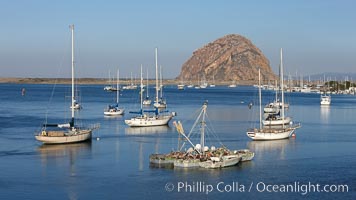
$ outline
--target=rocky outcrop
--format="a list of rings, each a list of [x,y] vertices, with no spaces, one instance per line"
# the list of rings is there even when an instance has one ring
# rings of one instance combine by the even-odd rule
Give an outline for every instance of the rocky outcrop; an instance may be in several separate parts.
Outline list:
[[[180,75],[176,79],[187,81],[195,81],[205,79],[210,82],[213,79],[218,82],[227,81],[249,81],[258,80],[258,68],[261,68],[261,75],[263,80],[270,80],[277,79],[271,68],[268,60],[258,48],[249,40],[241,35],[231,34],[218,39],[193,52],[193,55],[183,64]]]

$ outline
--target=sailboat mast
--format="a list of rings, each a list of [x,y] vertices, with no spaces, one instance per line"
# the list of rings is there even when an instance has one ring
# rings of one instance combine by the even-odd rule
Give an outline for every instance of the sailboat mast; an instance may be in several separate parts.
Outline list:
[[[261,100],[262,102],[261,93],[261,80],[260,67],[259,69],[259,121],[260,129],[262,129],[262,105]]]
[[[118,105],[119,101],[119,68],[117,71],[117,87],[116,85],[117,91],[117,95],[116,102]]]
[[[158,60],[157,56],[158,52],[157,48],[155,48],[155,60],[156,74],[156,103],[158,103],[158,94],[159,96],[158,91],[158,86],[159,88],[158,83]]]
[[[163,96],[163,91],[162,78],[162,67],[160,64],[160,98],[164,97]]]
[[[148,69],[147,67],[146,81],[146,91],[147,89],[146,93],[147,99],[149,96],[149,91],[148,87],[149,83],[148,78]]]
[[[283,81],[284,83],[283,78],[283,56],[282,47],[280,50],[280,77],[281,94],[282,106],[282,119],[283,121],[285,117],[284,114],[284,85]],[[284,123],[282,123],[283,125],[283,129],[284,127]]]
[[[142,69],[142,63],[141,66],[141,71],[140,69],[141,73],[140,88],[140,99],[141,111],[142,113],[143,105],[143,95],[142,97],[143,93],[143,84]]]
[[[74,24],[70,25],[71,33],[71,52],[72,56],[71,60],[72,58],[71,69],[72,77],[71,100],[71,112],[72,122],[74,122],[74,101],[75,103],[74,94],[74,25],[72,25]]]

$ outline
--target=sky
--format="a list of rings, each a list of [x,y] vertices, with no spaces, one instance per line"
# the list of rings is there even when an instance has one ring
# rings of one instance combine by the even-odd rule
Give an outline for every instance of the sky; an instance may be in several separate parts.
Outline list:
[[[76,73],[78,77],[108,78],[109,71],[113,74],[120,68],[120,77],[129,78],[131,73],[139,76],[140,65],[149,72],[149,77],[154,77],[154,49],[158,47],[158,63],[162,66],[163,78],[174,78],[178,76],[183,63],[189,59],[194,51],[204,45],[228,34],[239,34],[251,40],[267,57],[274,72],[278,74],[279,49],[283,47],[284,65],[286,73],[309,75],[327,72],[335,72],[356,73],[356,0],[300,0],[296,1],[274,0],[265,1],[251,0],[182,0],[176,1],[152,0],[148,1],[128,0],[105,0],[101,1],[87,0],[62,0],[58,1],[38,0],[0,0],[0,77],[70,77],[71,39],[69,24],[75,24],[75,55]]]

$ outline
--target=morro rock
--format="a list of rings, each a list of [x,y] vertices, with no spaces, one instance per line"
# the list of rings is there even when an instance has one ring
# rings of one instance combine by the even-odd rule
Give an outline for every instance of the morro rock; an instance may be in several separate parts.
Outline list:
[[[193,55],[183,64],[180,75],[176,79],[187,81],[192,81],[205,80],[210,82],[213,79],[218,82],[245,81],[253,81],[258,80],[258,68],[261,68],[261,75],[263,80],[272,80],[276,79],[276,75],[273,72],[269,64],[269,61],[257,47],[248,39],[240,35],[234,34],[230,34],[216,40],[193,52]]]

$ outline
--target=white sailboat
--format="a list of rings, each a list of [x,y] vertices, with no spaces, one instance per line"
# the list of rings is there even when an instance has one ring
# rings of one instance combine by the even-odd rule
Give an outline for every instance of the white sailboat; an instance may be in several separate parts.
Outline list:
[[[142,104],[146,106],[152,105],[151,104],[152,102],[150,98],[149,97],[149,90],[148,85],[149,87],[148,78],[148,70],[147,68],[146,81],[146,98],[144,99]]]
[[[288,125],[293,122],[292,121],[290,117],[286,117],[285,115],[284,108],[285,110],[284,95],[284,86],[283,67],[283,59],[282,50],[281,48],[280,57],[280,81],[281,97],[282,101],[279,103],[281,104],[277,104],[278,100],[277,93],[276,91],[276,98],[273,105],[273,108],[277,108],[278,109],[278,113],[273,113],[268,115],[267,118],[262,121],[263,125],[266,126],[275,126]],[[281,110],[279,110],[279,105],[281,106]],[[279,113],[282,112],[281,114]]]
[[[158,51],[156,47],[155,52],[155,56],[156,74],[156,99],[154,105],[155,108],[165,108],[167,107],[167,103],[166,102],[163,98],[163,90],[162,77],[161,66],[160,69],[160,86],[158,83]],[[160,91],[160,98],[158,98],[159,94]]]
[[[260,117],[260,124],[259,128],[257,128],[251,129],[247,131],[247,136],[251,138],[253,140],[271,140],[284,139],[288,138],[293,134],[296,129],[300,127],[300,124],[291,125],[287,126],[284,124],[281,125],[281,128],[263,127],[262,124],[262,120],[261,91],[261,87],[259,87],[259,93],[260,111],[259,109]],[[281,120],[284,120],[285,116],[284,115],[284,98],[283,89],[282,91],[282,103],[281,116]],[[281,50],[281,80],[283,76],[282,51],[282,48]],[[261,85],[261,81],[260,68],[259,71],[259,86]],[[281,87],[283,88],[283,81],[281,81]]]
[[[130,85],[123,86],[123,89],[126,90],[136,90],[137,89],[137,85],[134,84],[133,80],[132,71],[131,73],[131,77],[130,81],[131,79]]]
[[[124,110],[123,108],[119,108],[119,70],[117,70],[117,84],[116,89],[117,87],[116,94],[116,104],[108,105],[107,109],[104,110],[104,115],[109,116],[115,116],[124,114]]]
[[[139,112],[129,112],[132,113],[139,114],[139,115],[130,119],[126,120],[125,121],[126,124],[132,127],[142,127],[155,126],[168,125],[169,121],[175,116],[175,113],[173,112],[167,115],[160,115],[159,112],[158,108],[152,111],[144,111],[142,106],[144,105],[142,104],[143,98],[143,85],[142,80],[143,82],[142,73],[142,66],[141,69],[141,73],[140,98],[140,102],[141,108]],[[149,115],[145,113],[150,113],[154,111],[154,115]]]
[[[97,128],[99,128],[99,125],[96,125],[91,128],[81,128],[75,125],[75,116],[74,107],[75,103],[74,94],[74,55],[74,25],[70,25],[71,32],[72,36],[72,71],[71,104],[71,119],[69,123],[63,124],[51,124],[45,123],[41,131],[35,135],[36,140],[40,141],[46,144],[55,144],[70,143],[81,142],[91,140],[92,135],[92,131]],[[53,128],[53,130],[49,129]]]
[[[108,82],[111,84],[106,86],[105,85],[104,90],[109,92],[114,91],[115,91],[119,88],[115,88],[111,85],[112,83],[110,69],[109,72],[109,78]]]

